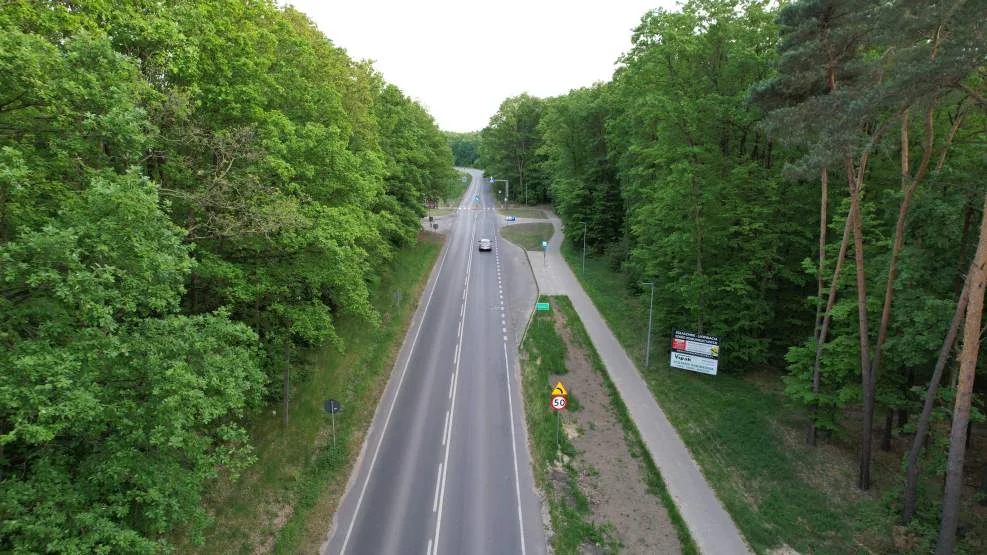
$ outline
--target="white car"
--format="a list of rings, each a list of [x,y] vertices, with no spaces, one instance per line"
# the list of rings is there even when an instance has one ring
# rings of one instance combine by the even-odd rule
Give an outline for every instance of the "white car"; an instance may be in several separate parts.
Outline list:
[[[490,239],[483,238],[478,241],[479,247],[479,251],[492,251],[492,243]]]

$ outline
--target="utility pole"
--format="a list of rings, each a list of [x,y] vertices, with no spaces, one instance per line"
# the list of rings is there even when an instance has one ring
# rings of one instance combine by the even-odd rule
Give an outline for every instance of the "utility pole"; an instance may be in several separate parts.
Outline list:
[[[654,282],[642,282],[642,285],[646,285],[651,287],[648,321],[648,328],[646,342],[646,356],[645,365],[646,369],[649,368],[650,360],[650,343],[652,332],[652,320],[653,306],[654,286]]]
[[[508,179],[498,179],[490,178],[490,183],[503,182],[505,183],[505,190],[504,203],[505,211],[508,207],[509,183]]]
[[[587,222],[583,221],[584,226],[583,241],[582,264],[582,273],[585,274],[585,269],[586,247],[586,223]]]

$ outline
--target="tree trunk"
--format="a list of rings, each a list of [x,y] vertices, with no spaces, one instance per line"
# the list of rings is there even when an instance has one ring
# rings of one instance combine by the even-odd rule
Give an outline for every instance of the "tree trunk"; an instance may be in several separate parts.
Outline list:
[[[873,428],[874,396],[874,384],[870,366],[868,322],[866,300],[866,279],[864,264],[862,219],[860,201],[861,185],[865,161],[861,162],[859,173],[855,172],[852,159],[847,159],[847,169],[850,180],[851,208],[853,226],[858,304],[858,313],[863,409],[861,439],[858,462],[858,489],[867,490],[870,486],[871,436]]]
[[[964,314],[969,295],[968,278],[958,300],[951,323],[939,353],[927,391],[925,400],[911,448],[907,457],[906,466],[906,481],[902,519],[903,524],[908,524],[914,515],[919,471],[918,461],[929,429],[932,411],[937,398],[943,372],[951,353],[958,334],[959,326]]]
[[[936,547],[936,555],[946,555],[954,552],[962,488],[962,477],[966,446],[966,435],[969,424],[973,387],[979,350],[984,298],[984,287],[987,280],[987,209],[987,196],[985,196],[984,209],[978,246],[969,278],[969,298],[964,329],[963,347],[960,357],[960,370],[952,419],[946,479],[943,497],[941,525]]]
[[[911,176],[909,153],[908,109],[903,109],[901,128],[901,182],[903,194],[899,209],[888,272],[884,301],[877,340],[874,346],[874,351],[870,374],[871,380],[875,383],[880,371],[883,346],[887,338],[894,292],[894,282],[896,275],[898,259],[903,246],[906,219],[911,199],[917,187],[927,172],[932,155],[934,139],[934,111],[935,103],[931,103],[926,114],[926,129],[924,149],[921,161],[914,177]]]
[[[290,369],[291,369],[289,353],[290,337],[290,323],[289,326],[289,335],[284,339],[283,354],[284,361],[283,382],[283,426],[287,427],[289,419],[290,395]]]
[[[886,412],[885,423],[882,435],[881,450],[887,452],[891,452],[891,444],[894,420],[894,409],[888,408]]]
[[[980,504],[983,506],[987,506],[987,464],[982,468],[981,483],[979,488],[980,498]],[[0,455],[2,455],[1,451]]]
[[[914,383],[914,379],[915,375],[914,368],[908,367],[906,374],[906,380],[902,387],[902,395],[906,400],[910,395],[911,390]],[[909,414],[907,405],[897,408],[897,428],[902,429],[907,425],[909,418]]]
[[[701,192],[700,186],[697,184],[695,175],[691,175],[691,179],[693,188],[694,200],[695,248],[696,258],[696,274],[699,280],[700,286],[702,288],[704,271],[702,262],[703,256],[703,230],[704,232]],[[704,321],[704,314],[703,293],[705,292],[700,289],[697,300],[697,333],[704,333],[703,325]]]
[[[816,340],[816,348],[813,372],[813,394],[817,395],[820,389],[821,373],[821,357],[831,319],[831,313],[835,302],[839,279],[849,241],[849,235],[853,219],[852,210],[847,217],[831,284],[826,307]],[[813,403],[810,412],[810,422],[806,440],[808,445],[816,446],[816,415],[818,407],[818,403]]]

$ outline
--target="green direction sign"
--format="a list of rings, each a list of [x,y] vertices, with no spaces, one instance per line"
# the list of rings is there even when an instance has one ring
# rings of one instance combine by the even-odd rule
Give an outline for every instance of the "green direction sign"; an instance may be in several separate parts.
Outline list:
[[[536,303],[535,307],[537,312],[538,311],[547,311],[551,308],[550,307],[549,303]]]

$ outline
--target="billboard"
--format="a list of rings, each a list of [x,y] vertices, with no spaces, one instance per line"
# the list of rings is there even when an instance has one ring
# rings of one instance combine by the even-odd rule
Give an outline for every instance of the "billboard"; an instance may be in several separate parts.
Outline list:
[[[716,337],[677,330],[673,334],[670,356],[670,367],[677,368],[713,375],[717,374],[719,349],[719,339]]]

